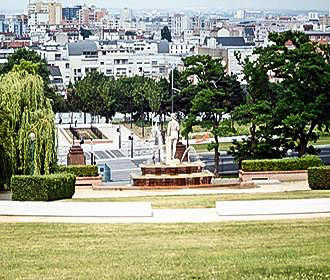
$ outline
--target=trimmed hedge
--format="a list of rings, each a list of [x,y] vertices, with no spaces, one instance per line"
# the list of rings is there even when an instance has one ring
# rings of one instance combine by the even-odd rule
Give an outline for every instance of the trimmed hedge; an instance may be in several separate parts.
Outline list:
[[[59,173],[68,173],[73,174],[78,177],[92,177],[99,176],[98,169],[98,167],[94,165],[68,165],[70,166],[60,165],[62,166],[58,166],[56,172]]]
[[[324,165],[319,157],[315,156],[308,156],[301,158],[292,158],[276,159],[254,160],[246,160],[242,161],[242,170],[247,172],[270,171],[279,171],[302,170],[306,170],[310,167],[316,167]]]
[[[308,182],[311,189],[330,189],[330,166],[323,166],[321,167],[312,167],[308,168]]]
[[[35,176],[13,176],[11,180],[12,200],[19,201],[49,201],[68,198],[72,198],[75,192],[75,181],[76,177],[72,174],[51,174],[53,175]]]

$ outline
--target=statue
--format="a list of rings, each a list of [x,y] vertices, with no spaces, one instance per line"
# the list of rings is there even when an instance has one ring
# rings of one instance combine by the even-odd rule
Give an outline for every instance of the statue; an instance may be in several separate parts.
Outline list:
[[[167,131],[166,142],[166,163],[169,164],[173,161],[176,153],[176,146],[178,141],[179,133],[179,124],[177,120],[176,119],[176,115],[177,114],[173,113],[171,115],[171,120],[168,125]]]

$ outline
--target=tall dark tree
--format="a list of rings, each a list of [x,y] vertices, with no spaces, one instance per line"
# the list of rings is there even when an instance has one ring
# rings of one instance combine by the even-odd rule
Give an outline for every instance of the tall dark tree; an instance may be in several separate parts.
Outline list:
[[[161,30],[161,38],[162,40],[166,39],[168,42],[172,42],[172,38],[171,33],[168,27],[169,26],[164,26]]]
[[[92,34],[92,32],[88,29],[86,29],[82,27],[80,29],[80,34],[83,38],[83,40],[88,39]]]
[[[231,124],[225,119],[225,115],[230,114],[243,100],[243,93],[240,84],[237,80],[236,76],[227,75],[224,67],[219,59],[214,59],[209,56],[193,56],[185,59],[184,64],[186,69],[185,74],[187,78],[196,79],[197,82],[188,86],[189,90],[195,93],[192,102],[192,107],[186,121],[186,125],[187,129],[191,128],[193,125],[198,124],[202,127],[210,130],[214,137],[214,142],[209,145],[210,150],[214,149],[215,153],[215,174],[219,176],[219,161],[220,157],[219,146],[219,137],[226,135],[231,128]]]

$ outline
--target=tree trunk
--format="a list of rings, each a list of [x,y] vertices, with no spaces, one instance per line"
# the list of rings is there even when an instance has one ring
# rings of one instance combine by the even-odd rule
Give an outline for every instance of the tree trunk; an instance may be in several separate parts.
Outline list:
[[[143,139],[145,135],[144,126],[144,113],[141,114],[142,120],[142,137]]]
[[[219,162],[220,158],[219,147],[219,143],[218,136],[215,135],[215,144],[216,142],[215,149],[215,153],[214,157],[215,165],[215,170],[214,172],[216,177],[219,177]]]
[[[299,155],[298,153],[299,158],[305,155],[307,147],[308,141],[307,142],[305,138],[301,138],[300,140],[299,147],[299,152],[298,150]]]

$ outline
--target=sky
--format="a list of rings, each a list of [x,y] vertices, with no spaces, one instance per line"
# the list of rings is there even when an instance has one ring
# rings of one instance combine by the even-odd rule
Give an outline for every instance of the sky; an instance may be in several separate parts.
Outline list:
[[[150,8],[167,8],[171,9],[194,8],[213,8],[236,9],[242,8],[255,9],[294,9],[303,10],[301,9],[310,10],[325,10],[330,8],[330,0],[253,0],[80,0],[58,0],[66,5],[84,4],[93,4],[98,7],[113,8],[121,8],[128,7],[133,9]],[[23,10],[27,6],[28,0],[0,0],[0,10]]]

